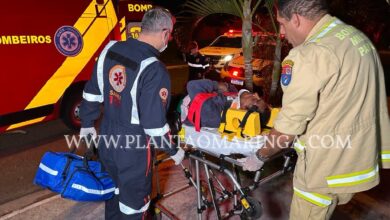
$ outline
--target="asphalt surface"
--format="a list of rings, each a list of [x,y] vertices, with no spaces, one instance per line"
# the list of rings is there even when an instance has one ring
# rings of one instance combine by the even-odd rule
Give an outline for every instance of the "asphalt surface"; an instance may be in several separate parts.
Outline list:
[[[69,134],[72,132],[59,120],[49,122],[31,126],[23,131],[27,133],[8,133],[0,135],[0,145],[2,149],[0,151],[0,168],[1,172],[0,185],[0,204],[20,197],[41,189],[41,188],[32,184],[33,179],[40,160],[43,154],[48,151],[68,151],[67,145],[64,145],[63,134]]]

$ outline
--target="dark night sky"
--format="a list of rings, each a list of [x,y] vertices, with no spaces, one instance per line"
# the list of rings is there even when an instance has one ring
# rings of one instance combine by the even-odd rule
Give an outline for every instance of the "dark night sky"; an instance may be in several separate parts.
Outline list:
[[[361,29],[369,35],[377,31],[381,32],[382,37],[382,41],[384,40],[387,42],[381,42],[386,48],[389,43],[387,38],[390,36],[390,8],[386,1],[387,0],[327,0],[329,4],[332,13],[340,18],[346,22],[355,26]],[[150,0],[155,4],[169,9],[173,14],[177,16],[186,0]],[[370,38],[374,39],[374,36],[370,36]]]
[[[184,2],[185,4],[186,0],[152,0],[152,2],[156,5],[158,5],[164,7],[168,9],[173,13],[176,14],[180,11],[180,7]]]

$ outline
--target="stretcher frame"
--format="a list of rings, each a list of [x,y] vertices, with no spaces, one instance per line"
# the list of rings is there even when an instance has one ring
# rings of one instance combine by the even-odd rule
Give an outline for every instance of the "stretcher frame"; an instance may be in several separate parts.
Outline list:
[[[186,145],[186,157],[189,161],[189,166],[187,167],[180,163],[185,176],[190,182],[174,190],[162,194],[159,185],[158,165],[170,159],[169,157],[161,158],[155,158],[154,164],[155,168],[157,195],[154,199],[155,205],[158,200],[170,196],[192,186],[196,189],[197,201],[197,219],[202,220],[202,213],[209,208],[214,208],[218,220],[222,219],[226,219],[234,215],[254,219],[260,218],[262,211],[261,203],[248,195],[248,193],[271,180],[285,174],[293,169],[296,156],[294,150],[290,149],[285,150],[263,161],[264,163],[268,163],[277,158],[283,157],[284,160],[283,165],[279,170],[263,178],[262,179],[263,168],[255,172],[253,180],[249,186],[242,187],[238,172],[241,165],[234,156],[218,155],[204,149],[199,149],[192,146]],[[232,191],[227,190],[214,173],[214,171],[220,172],[227,176],[233,187]],[[233,203],[233,208],[225,213],[222,214],[218,205],[228,199],[232,199]],[[156,205],[160,210],[171,219],[179,219],[171,212],[161,205]],[[206,184],[200,179],[201,167],[202,163],[206,177]],[[209,196],[202,191],[205,184],[208,189]],[[207,159],[207,157],[211,157],[217,159],[218,163]],[[216,190],[215,182],[221,190]]]

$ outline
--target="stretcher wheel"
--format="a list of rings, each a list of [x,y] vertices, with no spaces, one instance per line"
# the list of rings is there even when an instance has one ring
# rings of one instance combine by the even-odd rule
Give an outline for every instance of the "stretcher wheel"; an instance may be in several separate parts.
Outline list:
[[[246,199],[251,207],[249,211],[245,209],[244,210],[240,217],[242,220],[246,220],[259,219],[261,216],[263,211],[261,203],[255,199],[251,197],[246,197]]]

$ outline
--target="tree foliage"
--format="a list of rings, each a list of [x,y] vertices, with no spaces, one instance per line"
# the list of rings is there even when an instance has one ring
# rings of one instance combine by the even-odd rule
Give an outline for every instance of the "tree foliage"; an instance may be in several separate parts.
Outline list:
[[[245,84],[247,88],[251,91],[253,91],[253,86],[252,77],[253,73],[252,68],[252,45],[254,44],[254,40],[252,34],[252,23],[253,17],[257,8],[263,0],[258,0],[252,4],[252,0],[188,0],[184,6],[186,8],[183,13],[189,13],[194,15],[198,17],[198,22],[205,17],[212,14],[221,13],[233,15],[241,18],[243,22],[242,25],[242,46],[245,65]]]

